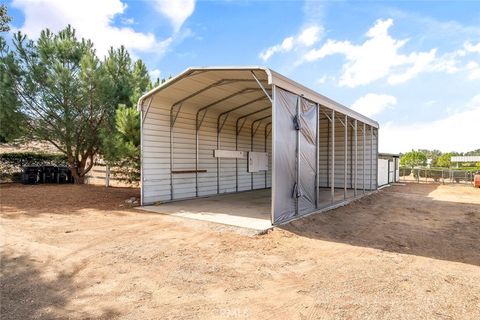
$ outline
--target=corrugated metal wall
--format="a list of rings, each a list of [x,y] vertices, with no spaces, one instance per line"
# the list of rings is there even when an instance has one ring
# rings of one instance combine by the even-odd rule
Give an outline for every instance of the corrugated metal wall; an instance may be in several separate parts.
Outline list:
[[[365,169],[365,186],[366,190],[376,189],[376,160],[377,154],[376,149],[377,145],[376,140],[376,135],[377,129],[374,128],[373,146],[372,150],[371,130],[371,126],[366,126],[365,145],[365,165],[364,167],[363,148],[363,124],[359,120],[357,123],[357,189],[363,189],[363,173]],[[331,162],[333,149],[332,138],[332,122],[322,113],[320,119],[320,144],[319,165],[320,187],[331,187]],[[345,122],[345,116],[340,114],[336,114],[335,119],[335,159],[334,164],[335,188],[343,188],[345,175],[345,127],[343,123]],[[354,128],[352,127],[353,121],[350,117],[347,129],[347,157],[346,161],[347,169],[347,188],[354,188],[355,166]],[[326,111],[330,118],[331,118],[331,111]],[[374,159],[372,164],[372,151]],[[372,183],[372,188],[369,187]]]
[[[195,170],[196,154],[195,121],[197,110],[186,105],[182,107],[175,122],[172,136],[173,156],[173,166],[170,165],[170,106],[164,105],[158,99],[154,99],[150,107],[143,124],[143,180],[144,204],[175,199],[191,198],[196,196],[195,173],[189,173],[173,174],[173,196],[171,195],[170,176],[170,170]],[[236,159],[213,158],[213,150],[217,149],[217,142],[216,137],[218,112],[208,111],[199,130],[199,157],[198,170],[207,170],[207,172],[198,173],[199,196],[213,195],[217,193],[217,159],[219,167],[219,193],[236,192]],[[251,174],[247,172],[247,159],[238,159],[238,191],[251,190],[253,176],[253,189],[265,188],[265,172]],[[232,116],[227,119],[219,137],[219,149],[235,150],[235,130],[236,118]],[[251,147],[250,130],[251,120],[247,120],[239,136],[238,143],[238,150],[249,151]],[[265,119],[262,123],[253,140],[253,151],[265,151],[265,125],[272,120]],[[271,134],[267,140],[267,151],[269,155],[269,170],[267,174],[267,187],[271,187]]]

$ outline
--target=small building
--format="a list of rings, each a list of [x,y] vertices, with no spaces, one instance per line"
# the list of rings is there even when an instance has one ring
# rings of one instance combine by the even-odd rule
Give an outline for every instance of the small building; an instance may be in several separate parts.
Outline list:
[[[452,156],[451,158],[451,162],[456,164],[457,168],[459,165],[459,163],[475,163],[480,162],[480,156]]]
[[[151,205],[152,211],[167,212],[182,210],[191,214],[232,215],[262,219],[270,226],[281,224],[305,215],[339,206],[377,189],[378,130],[379,126],[377,122],[310,89],[270,69],[262,67],[205,67],[190,68],[139,98],[138,107],[141,112],[141,201],[143,206]]]
[[[399,181],[400,174],[399,169],[399,162],[400,154],[380,153],[378,155],[378,186],[380,187],[389,184],[394,183]]]

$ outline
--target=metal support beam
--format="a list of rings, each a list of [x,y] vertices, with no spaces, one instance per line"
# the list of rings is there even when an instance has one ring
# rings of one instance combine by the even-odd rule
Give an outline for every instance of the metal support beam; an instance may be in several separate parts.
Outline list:
[[[358,134],[357,119],[355,119],[355,125],[353,129],[355,133],[355,176],[353,192],[353,196],[356,197],[357,195],[357,189],[358,171]]]
[[[355,169],[354,174],[355,178],[354,183],[354,197],[358,196],[357,195],[357,190],[358,170],[358,130],[357,121],[355,118],[354,123],[354,136],[355,134],[354,143],[354,157]]]
[[[264,130],[264,152],[267,153],[267,149],[268,136],[270,135],[272,128],[272,122],[270,122],[266,124]],[[265,173],[265,190],[268,186],[268,170]],[[268,132],[268,127],[270,127],[270,129]],[[267,169],[268,169],[268,165],[267,164]]]
[[[261,97],[254,99],[219,114],[217,118],[217,150],[220,149],[220,135],[230,113],[250,105],[253,103],[267,99],[263,95]],[[216,158],[217,166],[217,193],[220,193],[220,158]],[[238,178],[236,181],[235,189],[238,193]],[[235,149],[237,149],[237,140],[235,136]],[[238,161],[235,157],[235,168],[237,165]],[[242,124],[241,129],[245,123],[246,119]],[[270,107],[262,109],[262,110],[266,110],[270,108]],[[221,120],[223,116],[223,121]]]
[[[147,107],[145,111],[143,111],[143,102],[142,105],[142,124],[145,120],[149,110],[154,97],[155,96],[151,96],[147,105]]]
[[[345,151],[344,156],[344,199],[347,199],[347,181],[348,153],[348,117],[349,116],[345,115],[345,121],[344,126],[345,130],[344,135],[344,147]]]
[[[235,139],[235,150],[238,151],[238,137],[247,120],[247,118],[251,116],[271,109],[271,106],[270,106],[255,111],[237,118],[235,128],[235,134],[236,132]],[[238,192],[238,179],[238,159],[235,159],[236,177],[236,192]],[[241,121],[241,126],[239,126],[239,125]]]
[[[328,119],[331,123],[332,119],[324,110],[323,112],[327,119]]]
[[[316,126],[316,156],[315,175],[316,173],[315,180],[315,204],[317,209],[319,208],[320,196],[319,192],[320,184],[319,162],[320,158],[320,105],[316,103],[317,128]]]
[[[240,95],[247,93],[258,91],[260,89],[254,88],[245,88],[215,101],[199,109],[196,114],[196,132],[195,130],[196,147],[195,176],[195,188],[197,197],[199,196],[198,177],[199,155],[199,131],[209,108],[210,108],[218,104],[228,100],[235,96]],[[218,170],[219,164],[217,157],[217,194],[219,194],[219,168]],[[218,147],[218,131],[217,133],[217,149]],[[199,117],[202,112],[202,116],[200,120]]]
[[[268,93],[267,91],[256,76],[254,72],[252,70],[251,73],[253,77],[266,96],[267,96],[271,103],[273,102],[272,98]]]
[[[375,189],[378,189],[378,155],[379,137],[379,131],[377,127],[376,132],[376,141],[375,160],[376,168],[375,177]],[[398,182],[396,181],[396,174],[397,162],[395,158],[394,157],[395,165],[394,178],[394,182]]]
[[[256,80],[252,79],[223,79],[218,81],[217,81],[203,88],[198,90],[179,100],[174,103],[173,105],[179,104],[185,102],[190,99],[194,97],[203,93],[204,92],[216,87],[227,85],[229,85],[233,83],[242,82],[252,82]]]
[[[172,200],[174,199],[173,192],[174,191],[173,184],[173,175],[174,151],[174,127],[182,106],[182,104],[178,104],[180,105],[173,105],[170,109],[170,129],[169,127],[170,133],[169,137],[170,153],[170,199]]]
[[[144,127],[143,120],[140,123],[140,176],[141,186],[140,184],[141,189],[140,200],[140,205],[143,206],[144,204],[144,191],[145,187],[144,182],[145,177],[144,172],[144,154],[143,127],[143,125]],[[144,119],[144,117],[143,112],[144,114],[143,105],[143,100],[142,102],[142,106],[140,109],[141,119]]]
[[[335,149],[335,110],[332,110],[332,127],[331,125],[332,131],[331,130],[332,136],[332,150],[331,159],[332,157],[331,166],[331,202],[333,203],[335,200]]]
[[[253,151],[254,137],[260,126],[262,121],[271,117],[271,115],[269,115],[253,121],[252,121],[250,130],[251,136],[251,144],[250,151]],[[251,190],[253,190],[253,172],[251,172]],[[258,124],[255,128],[256,123],[258,123]]]
[[[363,158],[363,162],[362,164],[363,172],[363,194],[365,194],[365,155],[366,149],[365,151],[366,137],[366,125],[367,124],[363,123],[363,131],[362,129],[363,137],[363,146],[362,144],[363,150],[362,154]]]
[[[371,153],[370,168],[370,191],[374,190],[373,189],[373,183],[374,179],[373,164],[374,159],[373,158],[373,127],[370,126],[371,145],[370,148]]]
[[[217,130],[220,135],[220,133],[226,121],[229,114],[240,109],[250,105],[256,102],[261,101],[266,99],[266,97],[262,96],[260,97],[252,100],[248,102],[235,107],[224,112],[220,113],[217,119]],[[223,121],[222,121],[221,125],[219,125],[222,117],[224,117]],[[263,110],[267,109],[271,107],[269,107],[264,109]]]

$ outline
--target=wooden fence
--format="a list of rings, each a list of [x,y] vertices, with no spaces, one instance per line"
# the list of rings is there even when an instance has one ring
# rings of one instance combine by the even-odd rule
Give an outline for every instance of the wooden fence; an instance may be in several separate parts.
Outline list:
[[[86,183],[94,185],[102,185],[108,187],[110,186],[115,187],[139,187],[139,182],[128,183],[128,182],[121,179],[115,176],[115,168],[111,168],[103,164],[99,163],[94,165],[90,171],[86,176]]]

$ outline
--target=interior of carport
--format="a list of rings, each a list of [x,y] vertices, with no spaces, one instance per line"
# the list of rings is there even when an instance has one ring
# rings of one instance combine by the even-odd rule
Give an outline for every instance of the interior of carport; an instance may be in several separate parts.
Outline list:
[[[190,69],[141,98],[139,105],[142,115],[142,204],[144,209],[161,213],[258,229],[266,229],[275,223],[272,205],[272,141],[281,144],[281,133],[292,129],[292,121],[272,123],[272,103],[281,101],[280,96],[292,94],[269,83],[269,75],[262,68],[206,69]],[[364,194],[376,188],[374,161],[369,160],[376,158],[377,129],[353,118],[315,102],[304,100],[314,106],[314,125],[309,128],[314,131],[310,158],[299,150],[299,161],[297,169],[308,175],[313,172],[313,185],[310,191],[301,192],[293,202],[296,206],[304,198],[313,203],[314,211],[331,207]],[[265,157],[266,164],[257,168],[250,157]],[[287,111],[281,111],[281,103],[275,103],[278,120],[281,113],[291,118]],[[305,123],[299,134],[305,136]],[[289,107],[296,108],[298,103],[291,102]],[[296,195],[288,195],[287,202]],[[274,128],[277,133],[273,140]]]

